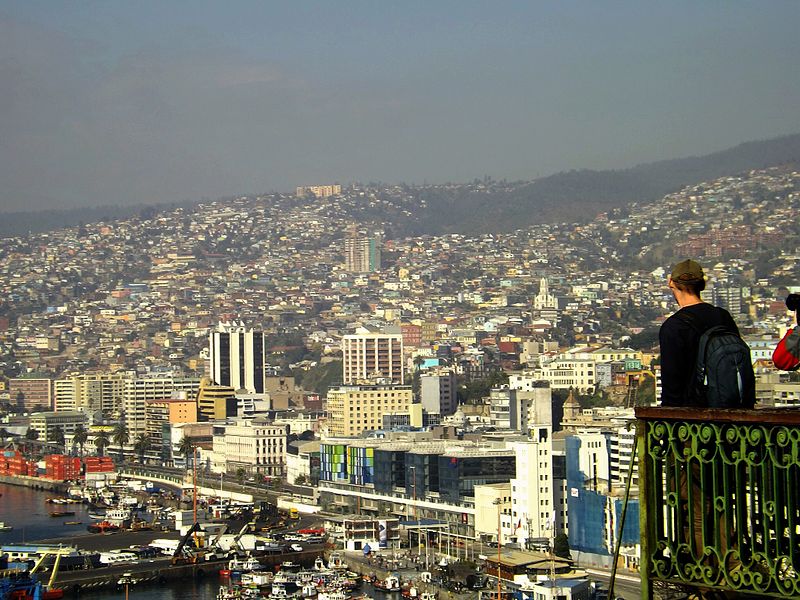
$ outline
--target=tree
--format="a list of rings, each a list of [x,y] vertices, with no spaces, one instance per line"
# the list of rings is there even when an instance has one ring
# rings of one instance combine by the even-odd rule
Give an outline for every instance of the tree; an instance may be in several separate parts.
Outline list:
[[[61,426],[55,426],[48,434],[48,440],[53,442],[64,447],[64,451],[66,452],[65,441],[65,437],[63,429]]]
[[[133,445],[134,452],[139,456],[140,463],[144,463],[144,457],[147,452],[151,447],[151,441],[149,435],[145,434],[139,434],[136,438]]]
[[[301,474],[296,477],[295,481],[295,485],[305,485],[307,484],[307,480],[305,475]]]
[[[187,468],[189,467],[190,463],[190,457],[193,457],[195,447],[194,443],[191,438],[184,435],[179,442],[179,446],[178,450],[180,454],[184,457]]]
[[[242,488],[244,487],[244,479],[245,481],[246,472],[244,468],[240,467],[236,469],[236,477],[239,483]]]
[[[124,423],[120,422],[115,425],[112,434],[111,438],[114,443],[119,446],[120,461],[124,462],[124,446],[129,442],[129,431],[127,427]]]
[[[88,439],[88,433],[86,429],[83,425],[79,425],[75,428],[72,440],[73,444],[79,445],[81,457],[84,453],[84,446]]]
[[[97,449],[100,456],[104,456],[104,452],[106,448],[107,448],[111,441],[108,432],[103,430],[98,433],[95,437],[94,443]]]
[[[571,559],[571,555],[568,537],[563,531],[557,535],[554,540],[554,548],[553,550],[555,555],[562,558]]]
[[[37,440],[39,436],[39,431],[31,427],[29,427],[25,434],[25,438],[28,442]],[[30,444],[26,444],[26,454],[30,448]]]

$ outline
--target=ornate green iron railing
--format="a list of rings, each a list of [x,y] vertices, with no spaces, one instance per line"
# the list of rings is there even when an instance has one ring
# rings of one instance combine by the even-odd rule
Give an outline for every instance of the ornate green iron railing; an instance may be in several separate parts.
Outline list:
[[[648,407],[636,409],[639,462],[642,597],[650,600],[657,588],[676,588],[692,592],[718,591],[773,598],[800,598],[800,414],[800,410],[780,409],[746,411]]]

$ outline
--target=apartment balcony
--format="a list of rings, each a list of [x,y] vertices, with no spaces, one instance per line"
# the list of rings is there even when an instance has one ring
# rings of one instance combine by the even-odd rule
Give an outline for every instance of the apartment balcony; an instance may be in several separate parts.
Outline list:
[[[750,411],[644,407],[636,409],[638,439],[642,598],[669,597],[673,593],[711,597],[714,592],[724,593],[726,598],[800,598],[800,410],[776,409]]]

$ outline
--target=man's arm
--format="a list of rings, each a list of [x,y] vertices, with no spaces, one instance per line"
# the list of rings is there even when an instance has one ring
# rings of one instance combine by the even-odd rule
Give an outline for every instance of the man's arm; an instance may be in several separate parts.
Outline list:
[[[684,360],[686,353],[683,341],[674,328],[672,323],[665,322],[659,332],[662,388],[661,399],[663,406],[681,406],[685,404],[685,383],[687,379]]]

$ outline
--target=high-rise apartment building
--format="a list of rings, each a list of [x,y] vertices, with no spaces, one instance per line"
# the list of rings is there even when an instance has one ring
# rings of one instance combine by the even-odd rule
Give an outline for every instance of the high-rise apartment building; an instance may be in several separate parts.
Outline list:
[[[171,398],[160,400],[150,400],[145,402],[146,432],[150,440],[152,452],[160,456],[165,443],[169,446],[169,425],[180,423],[194,423],[198,421],[197,403],[194,398],[190,399]]]
[[[296,187],[296,196],[300,198],[311,196],[318,198],[324,198],[341,194],[342,189],[340,184],[332,184],[328,185],[321,185],[299,186]]]
[[[10,402],[16,405],[21,409],[28,411],[36,409],[50,411],[53,407],[53,381],[48,378],[30,378],[22,377],[18,378],[10,379],[8,385]]]
[[[383,418],[385,414],[403,412],[409,412],[413,399],[411,386],[397,385],[347,385],[329,388],[327,398],[329,436],[353,437],[365,431],[377,430],[383,428]]]
[[[263,394],[265,390],[265,337],[263,332],[247,328],[243,323],[219,323],[216,330],[210,333],[209,338],[210,375],[213,382],[219,385],[232,387],[236,391],[243,389],[252,394]]]
[[[189,400],[195,400],[198,393],[200,380],[196,378],[178,378],[167,375],[126,380],[123,393],[123,407],[126,423],[129,433],[129,441],[133,441],[137,436],[146,433],[146,401],[161,400],[178,397]]]
[[[123,392],[126,380],[136,377],[133,372],[112,373],[73,374],[58,380],[54,381],[55,411],[72,410],[84,410],[90,412],[100,411],[109,415],[119,411],[122,407]]]
[[[343,360],[343,384],[350,384],[381,381],[404,384],[403,356],[403,343],[401,334],[388,334],[361,329],[356,334],[343,336],[342,342]]]
[[[357,234],[352,234],[344,240],[345,268],[347,271],[355,273],[370,273],[380,270],[381,266],[381,251],[380,247],[381,241],[379,237],[371,237],[361,236]]]

